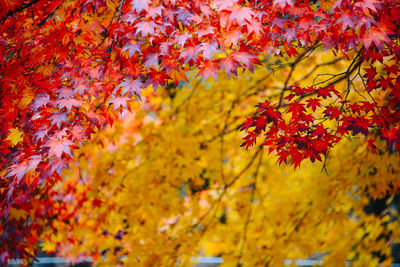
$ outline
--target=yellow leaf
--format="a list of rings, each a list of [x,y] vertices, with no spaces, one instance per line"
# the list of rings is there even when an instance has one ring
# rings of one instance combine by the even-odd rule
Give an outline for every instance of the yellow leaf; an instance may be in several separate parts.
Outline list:
[[[42,251],[45,252],[50,253],[54,253],[56,250],[56,244],[51,242],[46,241],[46,242],[41,243]]]
[[[22,98],[18,104],[18,105],[20,109],[24,109],[27,108],[32,101],[34,99],[35,95],[31,88],[28,87],[24,89],[22,96]]]
[[[330,11],[332,9],[333,5],[336,1],[337,0],[325,0],[321,1],[321,4],[320,4],[323,9],[327,11]]]
[[[10,141],[13,147],[14,146],[18,144],[18,143],[22,141],[23,137],[22,139],[23,132],[19,131],[19,129],[17,128],[11,128],[13,129],[9,129],[9,133],[10,132],[6,139]]]
[[[9,213],[11,218],[16,219],[17,221],[22,218],[25,219],[28,214],[26,211],[20,209],[12,208],[11,208]]]

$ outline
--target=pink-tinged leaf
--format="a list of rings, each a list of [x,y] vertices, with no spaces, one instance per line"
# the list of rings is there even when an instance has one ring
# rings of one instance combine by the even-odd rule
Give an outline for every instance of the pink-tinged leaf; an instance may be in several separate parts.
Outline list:
[[[191,47],[185,47],[180,56],[180,58],[184,59],[184,63],[191,62],[189,61],[197,62],[198,51],[197,47],[193,46],[189,46]]]
[[[28,171],[31,170],[35,170],[39,164],[42,160],[42,156],[38,155],[34,155],[30,157],[27,163],[27,167]]]
[[[207,17],[207,18],[213,14],[212,10],[211,9],[208,5],[203,5],[203,4],[200,6],[200,10],[203,15]]]
[[[337,0],[333,5],[331,11],[333,11],[337,8],[340,8],[342,4],[343,0]]]
[[[189,33],[185,32],[184,34],[181,34],[176,37],[176,44],[179,46],[183,47],[188,39],[189,39],[193,36]]]
[[[144,66],[148,67],[149,68],[153,66],[157,68],[159,64],[159,60],[158,55],[157,53],[154,53],[150,54],[145,57]]]
[[[354,29],[354,25],[353,18],[354,20],[354,15],[350,14],[351,13],[343,12],[345,13],[341,13],[339,18],[336,23],[337,24],[342,24],[342,32],[344,32],[348,27],[352,29]]]
[[[216,28],[208,25],[207,28],[203,29],[200,29],[196,32],[198,33],[198,37],[200,37],[200,38],[207,35],[214,35],[214,34],[216,30]]]
[[[247,52],[236,52],[232,54],[232,56],[235,60],[239,62],[245,66],[251,71],[255,70],[254,69],[254,64],[260,64],[260,63],[257,57]]]
[[[154,7],[152,6],[151,6],[146,9],[147,15],[148,13],[147,17],[152,17],[150,18],[155,19],[157,15],[161,17],[162,16],[162,12],[164,8],[164,6],[160,5],[158,5]]]
[[[284,22],[287,20],[282,18],[276,17],[272,20],[271,24],[271,28],[275,26],[280,27],[278,28],[284,29],[283,21]]]
[[[115,110],[121,107],[127,108],[127,100],[129,100],[129,98],[125,97],[113,97],[112,99],[108,101],[108,103],[112,103],[114,107],[114,111]]]
[[[124,21],[130,24],[131,26],[138,18],[138,17],[135,13],[131,12],[128,13],[123,17]]]
[[[237,1],[227,0],[214,0],[212,3],[213,5],[217,7],[218,10],[227,10],[233,6]]]
[[[248,7],[242,7],[239,5],[235,5],[229,10],[231,10],[231,14],[229,16],[229,22],[236,21],[240,26],[247,24],[246,21],[248,22],[252,21],[252,17],[255,15],[253,11]]]
[[[18,163],[20,164],[15,164],[10,167],[10,170],[8,174],[7,173],[7,177],[15,177],[17,178],[17,182],[21,182],[20,181],[28,171],[28,166],[25,164],[27,163]]]
[[[62,128],[64,129],[55,132],[53,136],[53,137],[57,137],[56,138],[61,140],[64,137],[70,135],[67,132],[67,128]]]
[[[237,46],[238,44],[239,39],[243,37],[242,33],[240,31],[234,30],[229,32],[223,36],[224,40],[224,44],[227,46],[234,45],[232,46]]]
[[[209,61],[208,60],[201,68],[198,74],[198,76],[202,76],[202,80],[203,82],[206,81],[209,76],[213,77],[216,82],[217,80],[217,71],[218,71],[220,67],[215,62]]]
[[[150,0],[134,0],[131,2],[132,8],[132,10],[137,11],[135,12],[139,13],[143,10],[147,9],[151,2]]]
[[[50,166],[50,173],[54,173],[55,172],[59,175],[61,175],[64,168],[66,168],[68,165],[66,160],[61,158],[56,158],[58,159],[53,160],[51,165]]]
[[[81,142],[86,135],[85,132],[86,128],[82,126],[78,125],[74,125],[70,131],[73,137],[77,140]]]
[[[34,110],[36,110],[40,107],[45,106],[49,103],[50,103],[50,96],[47,94],[43,94],[45,95],[38,95],[33,102],[33,104],[32,106]]]
[[[141,51],[140,43],[139,42],[134,40],[131,40],[125,44],[121,52],[128,51],[129,57],[131,58],[136,52],[140,53]]]
[[[274,2],[273,6],[278,5],[282,8],[282,9],[286,7],[286,5],[288,5],[292,7],[294,6],[293,1],[294,0],[274,0]]]
[[[69,87],[64,86],[60,89],[59,89],[57,93],[58,93],[58,99],[62,99],[71,98],[74,96],[74,91]]]
[[[133,80],[129,78],[125,79],[117,86],[117,89],[121,87],[122,87],[122,95],[125,95],[127,92],[129,98],[135,94],[140,97],[141,97],[141,91],[144,86],[143,82],[139,79]]]
[[[262,24],[259,21],[255,20],[251,20],[249,24],[247,24],[248,33],[250,34],[253,33],[257,36],[260,36],[264,31]]]
[[[45,137],[46,137],[48,132],[48,128],[46,127],[42,127],[34,133],[34,138],[35,136],[36,142],[38,142],[40,138],[41,143]]]
[[[372,11],[377,12],[377,9],[375,8],[380,8],[380,5],[378,1],[376,0],[362,0],[354,4],[354,6],[359,7],[365,12],[368,12],[368,9]]]
[[[225,71],[228,76],[229,80],[231,75],[232,74],[237,77],[237,68],[240,67],[240,64],[234,59],[230,57],[225,58],[221,59],[220,63],[222,68],[224,68]]]
[[[55,125],[59,128],[61,127],[62,123],[66,123],[67,122],[67,118],[65,113],[55,113],[49,118],[51,121],[51,126]]]
[[[376,25],[376,21],[372,18],[366,15],[363,16],[357,20],[357,25],[360,27],[364,26],[367,31],[371,28],[372,25]]]
[[[161,55],[169,55],[170,51],[171,42],[162,42],[160,45],[159,50],[160,48],[159,53]]]
[[[58,105],[60,109],[65,108],[68,110],[71,110],[72,107],[78,107],[82,104],[78,100],[71,98],[68,99],[63,99],[59,100],[56,102]]]
[[[63,153],[68,155],[72,157],[71,151],[71,147],[75,144],[69,140],[65,138],[61,139],[61,140],[54,137],[50,137],[49,141],[44,145],[49,148],[49,157],[55,156],[56,158],[60,158],[64,154]]]
[[[365,35],[362,39],[362,41],[366,49],[368,49],[371,45],[372,43],[380,50],[384,48],[384,44],[386,43],[390,43],[390,39],[387,34],[387,33],[382,31],[376,27],[373,27],[369,32],[365,34]]]
[[[283,39],[284,39],[290,44],[293,39],[296,39],[297,41],[296,34],[297,36],[297,31],[296,29],[292,27],[292,28],[286,30],[286,31],[283,35]]]
[[[82,96],[84,93],[88,91],[89,93],[89,87],[86,85],[82,83],[78,83],[75,88],[74,91],[74,92],[78,92],[78,94]]]
[[[204,59],[212,60],[214,53],[218,52],[220,51],[217,43],[216,42],[210,43],[206,43],[208,42],[200,44],[200,46],[199,50],[203,52],[203,55]]]
[[[193,14],[185,8],[181,7],[183,8],[179,8],[175,11],[176,19],[176,20],[181,22],[183,26],[185,26],[191,23],[192,21]]]
[[[142,21],[135,25],[136,29],[136,34],[140,34],[144,37],[146,37],[148,35],[154,36],[154,29],[156,25],[153,21],[149,22],[145,21]]]

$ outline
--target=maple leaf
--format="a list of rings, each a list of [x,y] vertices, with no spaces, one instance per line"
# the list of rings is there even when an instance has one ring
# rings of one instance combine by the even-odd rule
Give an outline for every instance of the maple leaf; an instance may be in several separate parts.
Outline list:
[[[40,107],[45,106],[49,103],[50,103],[50,96],[47,94],[41,94],[37,96],[33,102],[32,106],[34,110],[36,110]]]
[[[56,102],[60,108],[60,109],[65,108],[68,110],[71,110],[72,107],[79,107],[81,104],[81,102],[77,100],[72,98],[67,98],[69,99],[63,99],[56,101]]]
[[[199,71],[198,74],[198,76],[202,76],[202,81],[204,82],[210,76],[212,76],[216,82],[217,80],[217,71],[219,70],[220,66],[216,63],[212,61],[207,61]]]
[[[38,142],[40,138],[40,141],[43,141],[44,138],[46,137],[49,130],[47,127],[42,127],[40,128],[35,132],[34,137],[36,138],[36,142]]]
[[[353,23],[354,16],[352,14],[348,13],[342,13],[338,19],[336,23],[337,24],[342,24],[342,32],[344,32],[348,27],[352,29],[354,29],[354,21]]]
[[[185,73],[181,70],[172,69],[168,74],[173,81],[175,85],[179,84],[179,82],[183,81],[188,82],[188,80]]]
[[[187,63],[191,61],[195,63],[197,62],[198,50],[199,49],[195,46],[188,46],[190,47],[186,47],[182,52],[180,56],[180,58],[184,59],[184,63]]]
[[[292,7],[294,6],[293,1],[294,0],[274,0],[273,6],[278,5],[282,8],[282,9],[286,7],[286,5],[288,5]]]
[[[126,78],[115,88],[117,89],[122,87],[122,95],[125,95],[127,92],[129,97],[136,94],[137,96],[141,97],[141,91],[144,86],[143,82],[139,79]]]
[[[42,160],[42,156],[38,155],[34,155],[30,157],[27,163],[27,170],[36,170],[37,167]]]
[[[170,78],[166,72],[164,71],[157,71],[156,69],[152,68],[151,69],[149,74],[148,72],[148,78],[145,84],[145,86],[147,86],[152,85],[155,92],[159,85],[164,86],[165,86],[165,84],[166,80]]]
[[[140,42],[135,40],[131,40],[125,44],[121,52],[128,51],[129,57],[131,58],[136,52],[140,53],[141,51],[141,49]]]
[[[214,5],[219,9],[217,10],[228,10],[234,5],[236,1],[228,0],[213,0],[212,3]]]
[[[239,31],[235,30],[231,30],[223,36],[224,42],[226,46],[231,46],[229,45],[237,46],[238,44],[239,39],[243,37],[242,33]]]
[[[51,125],[57,125],[57,126],[60,130],[62,123],[66,123],[67,121],[66,113],[56,113],[49,117],[50,121],[51,119]]]
[[[283,35],[283,37],[287,42],[288,43],[290,44],[293,39],[297,39],[297,30],[294,28],[289,28],[291,29],[287,29]]]
[[[74,146],[74,143],[67,139],[66,138],[60,139],[53,137],[49,137],[49,139],[44,146],[49,148],[49,157],[55,156],[57,158],[61,158],[63,154],[66,154],[72,157],[71,151],[71,147]]]
[[[225,72],[228,76],[229,79],[232,73],[235,76],[237,76],[237,68],[241,66],[240,65],[236,60],[231,57],[228,57],[221,59],[220,63],[222,68],[224,68]]]
[[[354,4],[355,7],[359,7],[365,12],[367,12],[367,8],[368,9],[372,11],[377,12],[377,9],[375,8],[380,8],[380,5],[378,1],[376,0],[362,0]]]
[[[74,89],[74,92],[78,92],[78,94],[82,96],[85,92],[89,92],[89,87],[85,84],[79,82]]]
[[[373,80],[377,73],[375,68],[373,67],[369,67],[371,68],[366,68],[364,69],[366,72],[363,77],[367,77],[369,80]]]
[[[325,113],[327,117],[328,116],[331,120],[336,119],[338,119],[342,113],[335,107],[333,107],[329,106],[329,108],[328,106],[324,112],[324,115]]]
[[[233,52],[231,56],[237,61],[247,67],[250,71],[254,71],[254,64],[260,64],[260,62],[256,56],[251,54],[252,53],[244,52]]]
[[[212,60],[214,55],[214,53],[220,52],[220,50],[218,44],[215,42],[211,43],[204,43],[200,44],[199,52],[200,50],[201,52],[202,50],[204,59]]]
[[[314,111],[315,111],[317,107],[321,107],[321,104],[319,99],[313,98],[309,98],[311,99],[306,100],[307,104],[307,107],[309,107]]]
[[[24,163],[18,163],[20,164],[15,164],[11,166],[10,165],[10,170],[8,174],[7,173],[7,177],[14,177],[14,175],[17,179],[17,182],[21,182],[20,181],[28,171],[28,166]]]
[[[397,74],[399,69],[398,70],[398,65],[394,64],[390,66],[389,66],[385,64],[384,65],[386,70],[388,74],[388,75],[392,73],[396,75]]]
[[[157,68],[159,64],[159,58],[157,53],[153,53],[148,55],[145,57],[144,67],[145,66],[149,68],[153,66]]]
[[[18,130],[20,129],[16,128],[11,128],[13,129],[9,129],[9,133],[6,139],[7,140],[11,142],[12,147],[16,146],[19,143],[24,139],[22,137],[24,133]]]
[[[289,107],[288,112],[292,113],[292,116],[295,117],[304,113],[305,110],[304,105],[304,104],[296,102],[291,102],[293,103],[289,103]]]
[[[131,2],[132,8],[132,9],[138,13],[139,13],[143,10],[147,9],[151,3],[151,1],[149,0],[134,0]]]
[[[85,132],[86,128],[82,126],[78,125],[74,125],[70,131],[72,135],[72,136],[76,138],[76,140],[81,141],[85,136]]]
[[[380,29],[375,26],[373,26],[369,31],[369,32],[365,34],[362,38],[362,41],[366,49],[370,47],[372,43],[379,49],[383,49],[385,43],[390,43],[390,39],[387,34],[387,33]]]
[[[148,35],[154,36],[155,34],[154,27],[155,29],[156,25],[154,22],[150,21],[151,22],[145,21],[141,21],[135,25],[136,29],[136,34],[140,34],[144,37],[146,37]]]
[[[254,119],[252,118],[246,118],[246,120],[243,124],[241,128],[242,132],[244,130],[246,130],[254,125]]]
[[[326,97],[331,97],[331,93],[332,91],[335,95],[340,96],[339,92],[331,85],[332,86],[323,87],[318,89],[317,92],[318,92],[317,95],[318,97],[322,97],[324,99],[328,98]]]
[[[50,253],[55,253],[56,251],[56,243],[52,242],[43,242],[41,243],[40,244],[41,249],[43,252]]]
[[[57,91],[58,95],[58,98],[61,99],[73,98],[74,97],[74,93],[73,89],[69,87],[64,86],[59,90]]]
[[[115,110],[121,107],[126,108],[127,108],[127,100],[129,100],[129,98],[122,96],[114,96],[116,97],[112,97],[108,102],[109,104],[113,104],[114,110]]]
[[[253,11],[248,7],[242,7],[238,5],[234,5],[233,7],[229,9],[231,12],[229,16],[229,20],[230,22],[235,21],[240,25],[244,25],[251,21],[252,21],[252,17],[255,15]]]

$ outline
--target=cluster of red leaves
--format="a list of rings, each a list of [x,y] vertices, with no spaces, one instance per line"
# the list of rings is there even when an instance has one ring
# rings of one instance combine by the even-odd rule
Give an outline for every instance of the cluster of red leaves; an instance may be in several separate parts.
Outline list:
[[[297,85],[290,87],[290,92],[284,99],[288,102],[283,102],[279,105],[266,102],[258,104],[255,114],[245,121],[241,129],[246,132],[243,145],[247,149],[255,144],[257,138],[261,135],[265,137],[263,145],[268,147],[270,153],[275,151],[278,156],[278,164],[290,162],[296,169],[302,161],[306,159],[322,161],[322,156],[326,157],[330,149],[344,137],[352,137],[360,134],[369,138],[368,143],[371,150],[375,152],[374,139],[378,137],[386,142],[389,151],[395,150],[400,151],[400,114],[398,110],[400,105],[400,79],[398,75],[400,70],[399,57],[388,49],[380,50],[374,49],[364,50],[360,51],[359,65],[362,61],[367,65],[371,64],[380,65],[382,70],[378,73],[375,67],[364,67],[365,74],[361,76],[361,71],[357,74],[364,84],[364,92],[370,99],[365,98],[361,101],[349,101],[351,93],[361,95],[356,89],[352,90],[350,82],[348,88],[341,93],[331,84],[325,87],[309,87],[303,88]],[[371,91],[379,91],[379,95],[385,94],[384,102],[379,104],[371,95]],[[349,73],[344,73],[349,80]]]
[[[384,49],[391,55],[399,56],[399,49],[393,40],[398,37],[400,7],[397,0],[339,0],[329,9],[322,7],[321,1],[265,0],[260,1],[228,0],[142,0],[120,1],[88,0],[51,1],[47,0],[15,1],[1,0],[0,21],[2,25],[0,32],[0,138],[0,162],[3,177],[0,181],[0,261],[4,263],[11,257],[30,257],[26,252],[36,244],[38,224],[52,209],[46,193],[73,156],[72,150],[86,141],[92,133],[111,123],[124,110],[135,95],[140,96],[141,89],[146,85],[160,86],[186,80],[186,72],[196,69],[203,80],[210,76],[216,79],[217,71],[224,70],[228,76],[236,75],[239,68],[253,69],[259,62],[257,56],[267,53],[297,55],[297,47],[311,47],[320,41],[327,47],[344,52],[364,46],[364,59],[369,57],[379,60],[379,54]],[[306,158],[316,159],[337,141],[336,135],[318,126],[310,117],[301,118],[307,108],[312,110],[319,107],[317,99],[305,103],[291,103],[287,112],[294,122],[283,120],[283,114],[270,112],[267,104],[260,105],[259,113],[268,112],[260,117],[276,127],[271,133],[270,145],[279,151],[278,143],[283,141],[279,128],[298,137],[281,150],[281,162],[296,151],[302,155],[295,160]],[[395,100],[379,113],[388,115],[381,124],[388,124],[387,131],[382,130],[383,137],[397,144],[398,126]],[[371,91],[380,86],[391,90],[393,98],[398,99],[398,82],[391,77],[371,78],[367,83]],[[30,218],[22,222],[8,215],[11,208],[30,211]],[[13,145],[7,138],[13,128],[23,132],[22,140]],[[347,123],[353,127],[344,130],[365,133],[365,124],[349,119]],[[334,110],[327,110],[327,118],[343,120],[344,114],[334,115]],[[263,127],[261,119],[257,126],[256,136]],[[42,204],[35,206],[34,198]],[[305,151],[313,146],[313,153]]]

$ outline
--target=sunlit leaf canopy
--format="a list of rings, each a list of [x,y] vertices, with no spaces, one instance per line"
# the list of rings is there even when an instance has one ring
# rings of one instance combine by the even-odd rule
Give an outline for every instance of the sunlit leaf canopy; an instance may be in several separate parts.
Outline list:
[[[52,217],[55,205],[48,193],[61,176],[62,171],[75,159],[73,151],[92,139],[108,125],[113,125],[142,95],[142,89],[149,86],[159,90],[171,90],[183,81],[193,80],[193,75],[200,76],[202,85],[224,73],[232,79],[246,69],[253,71],[255,66],[262,64],[265,57],[278,58],[278,65],[288,65],[280,80],[285,82],[275,89],[272,82],[260,90],[259,104],[253,110],[235,115],[236,127],[246,132],[242,146],[251,148],[250,157],[258,145],[263,144],[263,154],[275,153],[280,164],[292,164],[297,170],[304,162],[326,161],[332,149],[343,139],[363,136],[370,149],[379,153],[379,138],[386,144],[385,152],[400,150],[400,128],[398,110],[400,95],[399,63],[400,49],[398,37],[400,6],[397,0],[372,0],[304,1],[280,0],[246,1],[202,0],[195,1],[179,0],[150,1],[146,0],[117,1],[89,0],[43,0],[17,1],[1,0],[0,21],[0,93],[1,178],[0,183],[0,260],[3,264],[10,258],[32,259],[36,253],[39,236],[44,228],[45,218]],[[333,53],[343,64],[340,68],[327,70],[296,84],[292,79],[296,71],[306,68],[305,59],[322,52],[322,48]],[[220,116],[219,130],[225,129],[230,121]],[[277,70],[276,64],[269,64],[268,75],[273,75]],[[248,92],[244,90],[235,107]],[[317,58],[318,64],[326,61]],[[274,94],[279,98],[269,99]]]

